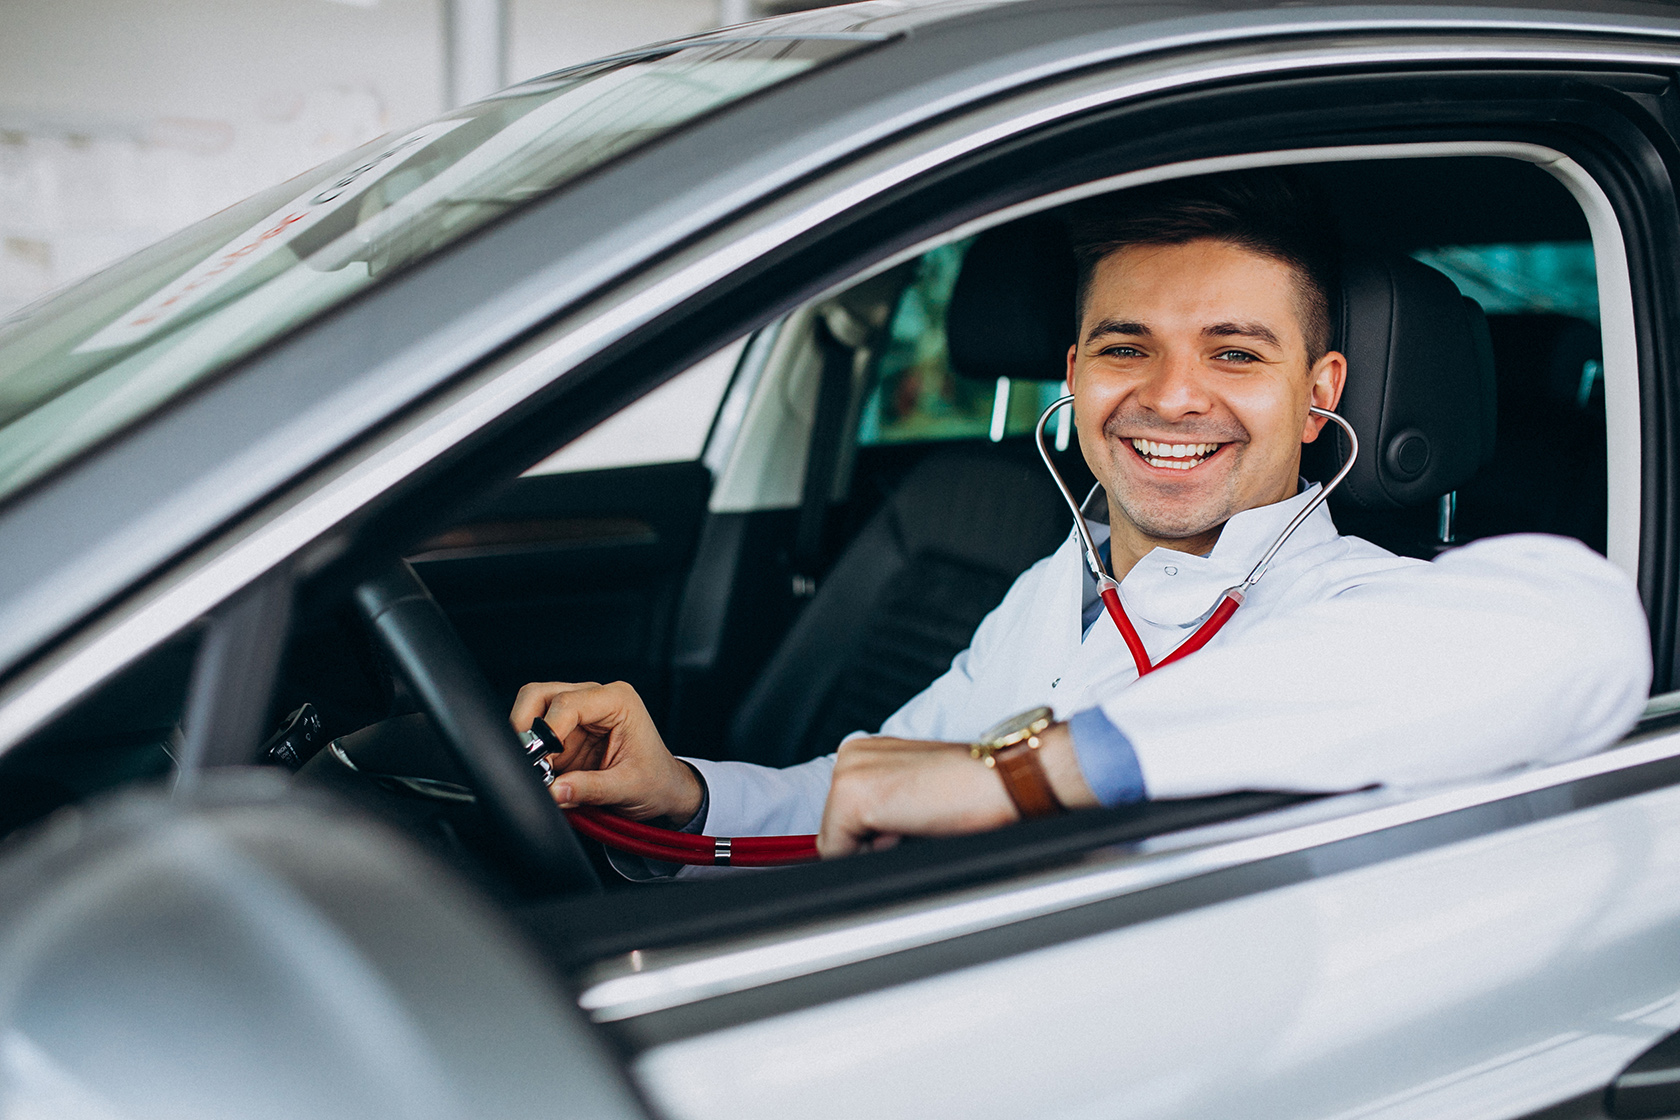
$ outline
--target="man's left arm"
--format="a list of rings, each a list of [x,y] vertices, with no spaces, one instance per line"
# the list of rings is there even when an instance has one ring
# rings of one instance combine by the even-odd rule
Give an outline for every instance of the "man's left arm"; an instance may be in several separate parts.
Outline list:
[[[1652,674],[1646,620],[1632,582],[1601,557],[1563,538],[1529,535],[1489,539],[1446,554],[1432,564],[1401,567],[1321,601],[1304,604],[1103,699],[1102,712],[1130,741],[1151,797],[1192,797],[1244,789],[1338,791],[1373,785],[1420,788],[1580,757],[1612,744],[1640,717]]]
[[[942,836],[989,830],[1014,821],[1020,816],[996,773],[972,757],[968,744],[873,737],[847,741],[838,754],[818,837],[818,849],[825,858],[893,845],[901,835]],[[1081,770],[1068,726],[1061,722],[1042,732],[1036,754],[1051,788],[1062,804],[1070,808],[1092,807],[1099,803]]]
[[[1333,792],[1377,785],[1414,789],[1583,756],[1613,743],[1639,718],[1652,676],[1646,621],[1632,582],[1595,553],[1559,537],[1519,536],[1474,543],[1429,564],[1403,567],[1247,630],[1226,635],[1192,656],[1134,683],[1123,681],[1099,704],[1046,731],[1040,757],[1057,796],[1069,807],[1156,798],[1181,798],[1255,789]],[[828,856],[904,834],[943,835],[997,827],[1018,817],[996,775],[970,758],[966,745],[873,739],[847,744],[836,767],[818,844]]]

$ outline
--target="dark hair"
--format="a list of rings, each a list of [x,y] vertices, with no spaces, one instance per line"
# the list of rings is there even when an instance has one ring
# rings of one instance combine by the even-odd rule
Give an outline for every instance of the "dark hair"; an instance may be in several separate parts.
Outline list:
[[[1311,365],[1330,349],[1332,293],[1339,287],[1339,251],[1327,205],[1305,183],[1287,171],[1267,169],[1216,174],[1154,184],[1121,192],[1078,207],[1069,216],[1078,270],[1076,314],[1082,319],[1090,285],[1099,262],[1114,252],[1133,245],[1178,245],[1210,237],[1282,262],[1296,271],[1301,327]]]

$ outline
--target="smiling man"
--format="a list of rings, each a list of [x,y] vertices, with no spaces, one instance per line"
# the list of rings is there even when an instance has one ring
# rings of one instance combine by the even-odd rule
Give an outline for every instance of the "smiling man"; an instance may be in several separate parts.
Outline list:
[[[522,690],[511,717],[520,730],[542,715],[567,743],[554,796],[721,835],[816,832],[825,857],[893,842],[898,836],[964,833],[1071,808],[1262,789],[1333,792],[1379,785],[1416,788],[1589,753],[1617,739],[1639,716],[1651,675],[1644,616],[1629,580],[1577,542],[1531,535],[1478,542],[1425,564],[1339,534],[1322,506],[1290,537],[1237,614],[1204,649],[1142,680],[1073,539],[1023,574],[946,673],[886,721],[878,735],[851,738],[833,755],[783,770],[671,757],[635,693],[625,685],[532,684]],[[1081,449],[1107,500],[1086,511],[1143,645],[1156,663],[1182,643],[1319,490],[1300,481],[1301,450],[1325,425],[1309,408],[1335,409],[1349,370],[1329,341],[1336,256],[1311,202],[1284,174],[1251,173],[1192,180],[1130,192],[1078,224],[1079,332],[1067,362]]]

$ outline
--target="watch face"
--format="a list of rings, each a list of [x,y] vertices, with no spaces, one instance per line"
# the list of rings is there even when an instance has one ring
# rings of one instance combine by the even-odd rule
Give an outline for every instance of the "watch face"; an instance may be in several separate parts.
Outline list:
[[[1041,706],[1009,717],[983,732],[976,741],[983,744],[991,744],[1021,733],[1041,721],[1048,721],[1054,719],[1052,709],[1046,706]]]

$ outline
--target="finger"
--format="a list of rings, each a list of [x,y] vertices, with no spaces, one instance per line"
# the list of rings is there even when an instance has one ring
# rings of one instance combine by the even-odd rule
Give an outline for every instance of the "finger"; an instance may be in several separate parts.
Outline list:
[[[517,731],[526,731],[531,725],[532,721],[543,713],[549,706],[553,697],[563,692],[572,690],[580,686],[564,682],[532,682],[521,687],[510,712],[510,721]]]
[[[528,683],[520,688],[510,712],[510,722],[517,731],[522,732],[529,729],[533,720],[547,709],[554,684],[550,683]]]
[[[604,751],[600,742],[596,740],[588,740],[578,750],[566,745],[562,750],[550,753],[547,757],[551,760],[551,764],[557,772],[567,772],[585,770],[600,770],[604,768]]]
[[[589,689],[597,689],[602,686],[594,682],[536,682],[526,684],[519,690],[510,714],[510,721],[518,732],[529,729],[533,720],[542,715],[550,706],[555,697],[566,693]]]
[[[563,808],[572,808],[582,805],[615,807],[623,803],[624,795],[613,775],[600,771],[573,771],[565,774],[549,787],[551,796]]]
[[[602,737],[592,734],[586,729],[578,727],[562,739],[563,749],[571,757],[579,757],[585,754],[590,746],[599,744]]]
[[[840,782],[831,787],[815,844],[822,859],[851,855],[859,850],[868,833],[854,813]]]
[[[821,859],[831,859],[851,855],[861,849],[861,839],[849,833],[846,829],[836,826],[831,826],[826,820],[817,836],[816,846]]]
[[[574,729],[580,727],[593,732],[606,732],[624,723],[636,710],[635,694],[597,685],[583,685],[570,688],[552,695],[545,718],[558,737],[568,741]]]

